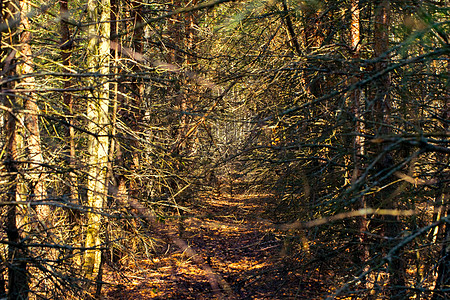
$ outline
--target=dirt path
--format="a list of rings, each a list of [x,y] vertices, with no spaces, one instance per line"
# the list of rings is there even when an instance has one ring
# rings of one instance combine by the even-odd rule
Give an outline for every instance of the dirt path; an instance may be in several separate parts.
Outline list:
[[[106,270],[105,281],[116,284],[105,286],[105,299],[237,299],[303,299],[307,296],[300,283],[300,277],[292,261],[283,256],[283,238],[261,220],[266,200],[263,196],[241,195],[234,197],[225,196],[206,199],[199,201],[199,205],[193,209],[192,215],[197,217],[187,218],[184,222],[185,230],[182,237],[197,253],[221,281],[221,291],[213,292],[205,268],[194,262],[193,258],[181,253],[175,246],[170,246],[165,254],[159,255],[152,259],[144,259],[137,261],[124,272],[122,277],[113,276]]]

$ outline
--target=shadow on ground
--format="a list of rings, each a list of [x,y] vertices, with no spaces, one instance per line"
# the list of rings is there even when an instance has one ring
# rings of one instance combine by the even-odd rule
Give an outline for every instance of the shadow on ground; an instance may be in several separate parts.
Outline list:
[[[172,246],[169,247],[167,253],[151,259],[142,259],[121,273],[122,277],[106,272],[105,281],[113,283],[105,287],[105,299],[257,299],[314,299],[310,292],[322,289],[321,285],[314,281],[305,280],[305,274],[301,274],[297,266],[302,262],[284,255],[283,235],[277,232],[266,222],[262,221],[262,216],[270,197],[258,195],[241,195],[235,196],[210,197],[203,199],[193,209],[194,217],[186,218],[183,224],[184,229],[182,237],[197,253],[223,282],[221,291],[213,291],[208,280],[208,274],[192,258],[185,255]]]

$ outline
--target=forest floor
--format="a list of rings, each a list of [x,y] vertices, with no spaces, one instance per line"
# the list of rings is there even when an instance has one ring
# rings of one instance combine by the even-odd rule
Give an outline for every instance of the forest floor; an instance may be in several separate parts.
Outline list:
[[[277,232],[270,223],[262,220],[271,196],[243,194],[242,195],[217,195],[200,198],[188,214],[194,216],[186,218],[183,223],[184,230],[181,237],[196,253],[196,259],[182,252],[175,245],[167,245],[167,252],[150,257],[140,257],[119,272],[106,267],[103,279],[109,284],[104,285],[104,299],[318,299],[317,295],[323,294],[325,288],[315,275],[310,275],[300,268],[301,260],[298,256],[286,255],[283,233]],[[212,287],[216,283],[218,287],[215,292]],[[179,226],[176,224],[169,224],[165,226]]]

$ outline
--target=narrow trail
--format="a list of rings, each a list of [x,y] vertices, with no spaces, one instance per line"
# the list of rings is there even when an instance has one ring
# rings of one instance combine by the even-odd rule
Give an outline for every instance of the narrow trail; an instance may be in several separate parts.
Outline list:
[[[193,259],[181,252],[172,245],[168,245],[167,252],[150,259],[137,260],[122,273],[122,277],[114,276],[106,270],[104,280],[114,284],[105,286],[105,299],[306,299],[310,299],[300,283],[302,277],[294,266],[296,262],[289,259],[283,255],[283,238],[261,220],[268,198],[260,195],[238,195],[233,197],[227,195],[199,200],[190,213],[193,217],[187,217],[183,223],[184,229],[182,239],[187,242],[222,281],[222,291],[213,291],[204,268],[195,263]],[[224,285],[231,293],[223,290]]]

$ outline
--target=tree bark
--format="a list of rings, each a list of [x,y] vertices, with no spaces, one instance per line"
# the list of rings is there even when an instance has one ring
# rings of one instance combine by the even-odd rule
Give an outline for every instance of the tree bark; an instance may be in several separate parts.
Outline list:
[[[355,119],[354,124],[354,130],[355,136],[353,142],[353,163],[354,165],[350,180],[350,184],[352,185],[356,183],[361,175],[364,166],[363,165],[362,158],[365,154],[365,150],[364,145],[365,141],[364,134],[364,113],[365,105],[363,98],[362,92],[360,89],[351,90],[349,97],[350,106]],[[360,7],[359,0],[352,0],[350,6],[351,17],[350,28],[350,47],[352,59],[358,62],[359,58],[359,51],[361,38],[360,21]],[[357,259],[364,264],[369,258],[369,249],[367,239],[368,224],[366,214],[358,219],[358,244]],[[365,195],[361,195],[357,205],[357,209],[364,209],[367,207]],[[357,83],[361,78],[353,76],[350,80],[349,84],[352,85]],[[355,71],[351,70],[351,74],[359,74],[360,69]],[[371,288],[364,279],[365,286],[366,290]],[[364,271],[368,271],[368,266],[365,266]]]
[[[386,68],[389,63],[389,42],[390,20],[390,0],[375,0],[374,29],[374,48],[375,70],[380,71]],[[375,125],[374,132],[375,136],[383,136],[388,135],[391,131],[389,125],[391,100],[390,96],[391,82],[388,72],[375,81],[376,87],[376,92],[373,102],[373,116],[372,120]],[[402,254],[399,250],[390,257],[388,265],[389,280],[387,293],[391,299],[404,299],[405,295],[405,278],[405,265],[403,261]],[[384,216],[384,234],[388,240],[384,246],[389,249],[395,246],[399,241],[399,237],[401,230],[401,223],[398,216]],[[377,202],[382,206],[388,209],[398,209],[398,204],[395,200],[395,188],[391,185],[378,193]],[[394,161],[391,153],[385,153],[383,158],[380,159],[375,171],[379,174],[384,171],[389,170],[394,166]],[[381,144],[374,147],[375,157],[384,152]],[[379,184],[384,185],[396,181],[392,176]]]
[[[43,166],[44,160],[41,147],[41,142],[39,122],[38,118],[40,110],[37,104],[37,100],[34,92],[26,92],[21,94],[24,98],[24,107],[27,112],[24,118],[24,123],[26,130],[26,144],[28,151],[28,157],[30,162],[29,167],[30,171],[28,174],[30,182],[29,201],[39,202],[44,200],[46,196],[44,180],[44,170]],[[21,27],[22,31],[20,35],[20,62],[17,67],[17,72],[19,76],[29,75],[34,73],[32,52],[30,43],[32,38],[31,33],[31,27],[28,15],[31,10],[31,4],[26,1],[20,1],[19,5],[21,17]],[[36,208],[37,219],[41,222],[46,222],[50,213],[50,206],[37,205]],[[19,84],[16,88],[20,87],[31,91],[35,89],[35,78],[32,76],[27,76],[22,78]]]
[[[73,98],[70,92],[64,92],[62,98],[65,106],[67,123],[69,125],[65,134],[69,143],[66,156],[67,156],[66,160],[70,171],[68,173],[68,186],[70,198],[74,200],[78,200],[78,181],[76,173],[72,170],[76,169],[75,160],[76,151],[75,144],[75,135],[73,115],[74,107]],[[60,45],[62,64],[65,67],[64,72],[69,72],[71,64],[72,46],[73,42],[70,35],[70,30],[67,22],[68,18],[68,0],[59,0],[60,12],[60,27],[61,41]],[[70,76],[63,76],[64,85],[64,89],[69,89],[73,83]]]
[[[17,224],[18,219],[17,214],[17,205],[11,205],[7,207],[7,217],[5,227],[9,243],[8,248],[8,260],[10,263],[8,267],[8,299],[28,299],[28,291],[27,260],[22,248],[20,246],[22,239]],[[18,141],[16,120],[17,116],[13,114],[17,108],[15,102],[14,96],[2,96],[3,104],[11,110],[6,115],[4,132],[6,139],[4,164],[8,175],[8,183],[7,202],[15,202],[20,199],[18,183],[18,168],[16,163],[19,159],[18,154]],[[3,71],[10,76],[12,72],[5,72],[9,66],[4,64]]]
[[[294,30],[294,26],[291,19],[288,8],[286,0],[283,0],[282,3],[283,8],[284,18],[286,25],[290,43],[292,48],[296,51],[295,52],[298,56],[302,56],[302,52],[298,41],[298,38]]]
[[[438,267],[438,275],[436,279],[435,287],[433,295],[432,300],[442,300],[450,298],[450,292],[444,292],[441,290],[448,290],[450,287],[450,228],[446,222],[445,229],[445,235],[440,256]],[[447,216],[449,216],[450,211],[447,211]],[[443,195],[440,196],[444,197]]]
[[[436,280],[435,289],[432,300],[441,300],[450,298],[450,292],[441,292],[441,290],[450,288],[450,226],[446,221],[445,226],[445,235],[438,266],[438,275]],[[442,115],[442,129],[443,133],[449,132],[449,123],[444,121],[450,119],[450,80],[448,77],[445,89],[446,93],[444,100]],[[437,197],[443,205],[446,203],[447,208],[446,217],[450,216],[450,209],[448,206],[449,195],[448,194],[448,189],[445,189],[445,181],[448,177],[445,171],[442,176],[440,186]],[[438,158],[441,162],[446,160],[443,154],[438,154]],[[447,62],[447,74],[450,74],[450,62]],[[450,0],[446,2],[450,4]]]
[[[17,205],[11,205],[7,207],[7,220],[5,228],[9,242],[8,251],[8,260],[10,263],[8,267],[8,299],[28,299],[28,291],[27,260],[22,247],[19,246],[22,240],[17,224]],[[18,160],[17,145],[16,116],[11,112],[7,114],[5,124],[6,148],[5,159],[4,163],[8,174],[8,185],[7,202],[13,202],[17,201],[19,197],[18,192],[19,188],[17,183],[18,179],[18,170],[16,162]],[[3,102],[13,111],[15,107],[13,97]]]
[[[87,5],[89,18],[93,25],[90,25],[88,31],[89,40],[88,49],[88,64],[91,70],[99,74],[99,76],[92,79],[92,84],[98,85],[92,92],[89,98],[87,107],[88,129],[90,133],[88,140],[88,157],[89,166],[87,188],[87,203],[91,210],[87,215],[87,224],[85,246],[87,249],[84,256],[84,273],[87,279],[95,280],[99,274],[101,262],[101,252],[100,247],[102,242],[101,237],[101,217],[99,213],[106,201],[107,195],[107,177],[108,163],[109,131],[110,123],[108,117],[109,103],[109,84],[105,75],[109,74],[110,69],[109,65],[110,49],[110,15],[111,9],[110,0],[89,0]]]
[[[2,93],[0,95],[2,104],[9,109],[5,114],[5,119],[3,132],[5,137],[4,154],[4,159],[3,163],[7,173],[7,185],[6,202],[10,203],[23,200],[19,190],[23,187],[22,180],[18,178],[19,173],[17,163],[21,159],[19,151],[23,150],[22,138],[18,134],[18,127],[21,126],[16,123],[22,118],[16,111],[21,107],[20,103],[16,103],[15,95],[8,93],[4,93],[2,89],[15,89],[14,82],[1,84]],[[17,225],[19,220],[17,212],[18,205],[13,204],[6,207],[6,220],[4,228],[9,242],[8,249],[8,299],[28,299],[29,288],[28,284],[27,265],[26,256],[21,246],[22,238]],[[14,66],[16,62],[15,58],[17,53],[15,49],[4,49],[2,47],[0,52],[5,59],[2,62],[2,77],[5,78],[16,76]],[[1,0],[1,23],[15,15],[17,11],[17,5],[9,2],[5,5]],[[9,31],[9,41],[13,41],[12,31]],[[2,293],[5,287],[2,286]]]

